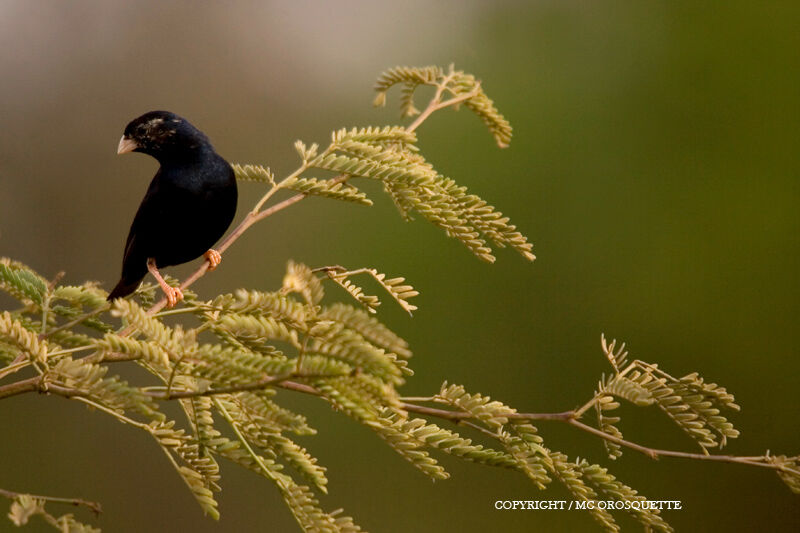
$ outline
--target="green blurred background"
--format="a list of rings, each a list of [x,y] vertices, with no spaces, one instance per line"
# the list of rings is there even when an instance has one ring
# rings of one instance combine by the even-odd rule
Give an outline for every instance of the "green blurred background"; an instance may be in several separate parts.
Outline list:
[[[419,129],[420,146],[437,168],[501,208],[534,243],[535,263],[501,249],[495,265],[485,265],[423,220],[405,224],[376,187],[367,187],[377,204],[371,209],[311,198],[255,227],[226,254],[222,268],[194,286],[203,298],[239,287],[274,289],[289,257],[312,265],[374,266],[392,275],[403,275],[421,291],[413,319],[386,301],[378,316],[412,343],[416,373],[404,391],[409,395],[433,394],[445,378],[528,411],[568,410],[587,399],[607,366],[600,350],[600,333],[627,341],[633,356],[657,363],[676,376],[695,371],[735,392],[743,411],[732,418],[743,435],[726,449],[734,454],[798,453],[800,363],[796,331],[800,237],[799,153],[800,3],[794,2],[465,2],[136,2],[1,0],[0,10],[0,254],[24,261],[49,277],[64,269],[67,283],[98,279],[108,290],[116,280],[127,227],[157,164],[143,155],[116,157],[114,148],[127,121],[150,109],[170,109],[198,124],[230,161],[270,165],[280,176],[297,166],[293,140],[325,142],[332,128],[399,123],[394,92],[386,109],[371,109],[373,79],[382,69],[399,64],[449,64],[474,73],[516,130],[510,149],[498,150],[478,119],[466,112],[437,114]],[[147,436],[63,399],[29,395],[5,400],[0,409],[0,486],[7,489],[101,500],[106,512],[95,523],[108,532],[173,531],[293,531],[293,520],[272,485],[231,465],[224,466],[220,522],[207,520],[170,466]],[[433,484],[371,434],[317,400],[281,393],[288,403],[306,411],[320,435],[301,441],[329,468],[330,496],[321,497],[325,510],[342,507],[369,531],[596,531],[587,513],[562,511],[496,511],[496,499],[568,499],[557,483],[543,493],[515,473],[444,459],[453,479]],[[798,531],[800,502],[769,470],[665,459],[655,462],[629,451],[615,463],[606,459],[599,440],[554,423],[538,424],[549,446],[609,466],[622,479],[655,500],[682,500],[684,510],[664,513],[678,531]],[[643,444],[694,451],[692,443],[653,410],[622,408],[624,435]],[[256,201],[262,186],[242,183],[239,217]],[[197,265],[172,269],[182,277]]]

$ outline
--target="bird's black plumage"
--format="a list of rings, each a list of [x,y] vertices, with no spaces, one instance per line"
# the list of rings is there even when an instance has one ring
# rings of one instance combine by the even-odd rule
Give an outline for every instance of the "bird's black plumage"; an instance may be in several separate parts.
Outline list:
[[[205,254],[225,232],[234,218],[238,196],[236,182],[232,168],[214,149],[205,135],[183,118],[167,111],[151,111],[128,123],[120,143],[118,152],[138,151],[150,155],[159,161],[160,167],[149,187],[131,225],[124,252],[121,279],[109,295],[109,301],[130,294],[136,289],[148,271],[148,260],[153,260],[158,268],[186,263]]]

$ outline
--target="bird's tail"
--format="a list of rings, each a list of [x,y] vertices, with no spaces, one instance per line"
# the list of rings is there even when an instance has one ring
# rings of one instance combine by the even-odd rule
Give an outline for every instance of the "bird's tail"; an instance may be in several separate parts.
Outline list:
[[[108,296],[107,299],[109,301],[126,296],[134,292],[138,287],[144,276],[143,276],[133,280],[127,279],[123,277],[118,283]]]

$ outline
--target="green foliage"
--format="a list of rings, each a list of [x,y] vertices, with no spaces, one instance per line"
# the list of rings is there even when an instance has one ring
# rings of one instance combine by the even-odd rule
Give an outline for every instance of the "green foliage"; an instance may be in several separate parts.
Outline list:
[[[381,74],[375,86],[376,93],[375,105],[384,105],[388,89],[397,84],[403,84],[401,100],[401,108],[404,116],[413,116],[419,114],[413,102],[413,95],[416,88],[421,85],[440,87],[455,98],[467,96],[463,104],[479,116],[494,137],[499,147],[507,147],[510,141],[512,127],[500,113],[482,89],[480,83],[473,75],[454,70],[452,64],[448,71],[436,66],[421,67],[395,67],[387,70]]]
[[[324,269],[330,279],[343,288],[355,299],[366,307],[369,312],[375,313],[380,303],[379,297],[364,294],[363,289],[352,282],[349,278],[359,274],[366,274],[370,276],[405,310],[410,314],[418,308],[407,300],[419,294],[409,285],[401,285],[406,280],[402,277],[386,279],[386,275],[374,269],[361,269],[353,271],[348,271],[340,267],[332,267]]]
[[[710,448],[724,448],[728,438],[737,438],[739,433],[721,412],[725,410],[740,410],[731,393],[713,383],[707,383],[695,372],[680,378],[675,378],[660,369],[657,365],[638,360],[628,363],[624,344],[616,350],[616,340],[609,344],[603,336],[602,347],[616,373],[610,378],[601,380],[596,393],[594,406],[597,412],[599,429],[613,437],[622,438],[622,434],[616,425],[621,419],[616,416],[609,416],[605,413],[620,407],[614,398],[620,398],[641,407],[655,404],[700,446],[704,453]],[[622,453],[618,443],[604,441],[610,458],[619,457]]]
[[[274,175],[269,168],[266,168],[259,165],[245,165],[233,164],[232,167],[238,180],[247,181],[253,181],[266,183],[275,186],[276,183]]]
[[[41,305],[45,294],[47,290],[47,282],[43,278],[21,263],[3,257],[0,261],[0,289],[10,294],[25,304]]]
[[[363,192],[350,185],[354,178],[363,178],[380,181],[404,219],[411,220],[415,212],[461,242],[477,257],[488,262],[496,260],[487,241],[499,247],[510,247],[529,260],[533,260],[532,246],[507,218],[487,202],[434,169],[419,152],[414,126],[407,128],[394,126],[341,129],[332,134],[330,144],[323,150],[315,143],[309,146],[298,140],[295,147],[302,160],[302,167],[274,187],[368,205],[372,203]],[[511,127],[484,92],[474,76],[453,69],[397,67],[382,73],[376,86],[378,104],[385,102],[386,91],[396,84],[403,84],[401,101],[404,117],[419,114],[413,103],[413,93],[421,84],[437,87],[436,96],[427,109],[426,115],[443,107],[463,105],[478,115],[487,126],[500,147],[507,146],[511,138]],[[233,165],[239,179],[276,184],[270,169],[255,165]],[[337,173],[337,178],[301,177],[303,173],[312,169]]]
[[[549,448],[532,421],[540,419],[562,421],[601,437],[611,458],[618,458],[626,446],[657,456],[668,452],[647,449],[623,440],[614,411],[620,407],[619,398],[639,407],[657,406],[706,453],[740,434],[720,412],[739,409],[731,393],[693,373],[676,379],[649,362],[627,360],[626,350],[602,339],[602,347],[615,373],[601,379],[593,397],[579,410],[547,415],[526,414],[459,385],[445,385],[429,399],[403,399],[399,389],[411,374],[409,345],[374,316],[381,300],[365,292],[354,279],[379,285],[401,308],[410,313],[417,308],[408,301],[418,293],[400,277],[388,278],[373,268],[311,267],[290,260],[280,288],[272,291],[241,289],[205,300],[186,288],[181,309],[159,313],[157,286],[145,282],[132,298],[105,304],[106,293],[94,284],[64,286],[48,281],[21,263],[0,258],[0,288],[21,302],[19,310],[0,312],[0,380],[23,375],[16,381],[0,382],[0,398],[36,391],[73,399],[153,437],[206,515],[216,519],[220,514],[215,495],[220,489],[220,461],[230,461],[272,482],[302,529],[309,531],[354,532],[362,530],[339,511],[325,512],[317,496],[327,493],[328,472],[296,438],[316,434],[304,416],[276,402],[276,389],[317,396],[337,411],[366,426],[421,473],[437,481],[450,477],[435,456],[441,454],[521,473],[542,490],[557,480],[578,500],[592,502],[599,499],[641,503],[647,500],[600,466]],[[237,178],[267,184],[270,188],[234,234],[272,212],[260,208],[282,188],[298,193],[291,202],[312,195],[370,205],[371,201],[349,182],[357,177],[380,181],[405,219],[419,214],[461,242],[481,260],[495,261],[487,242],[512,248],[531,261],[531,243],[498,210],[435,170],[419,152],[415,130],[434,110],[462,105],[479,115],[501,148],[509,143],[512,130],[473,76],[453,69],[396,67],[380,75],[375,102],[382,104],[390,87],[400,84],[403,115],[419,117],[412,125],[342,129],[334,132],[326,149],[298,141],[295,146],[303,164],[280,182],[268,168],[257,165],[234,165]],[[66,515],[57,518],[45,510],[45,503],[90,503],[60,498],[35,497],[0,491],[11,499],[10,521],[23,526],[35,515],[61,531],[98,531]],[[766,454],[762,457],[733,458],[728,461],[772,467],[793,492],[800,492],[799,458]],[[671,530],[656,511],[632,508],[631,515],[649,530]],[[134,384],[122,380],[111,370],[124,361],[147,371]],[[413,92],[421,85],[434,86],[436,93],[424,111],[416,109]],[[608,531],[619,531],[614,514],[594,505],[589,512]],[[597,413],[599,430],[578,421],[591,408]],[[188,325],[166,325],[164,316],[189,315]],[[324,283],[343,289],[330,292],[356,301],[331,302]],[[311,169],[338,173],[331,179],[301,176]],[[451,430],[429,422],[433,417],[457,424]],[[175,402],[181,410],[164,409]],[[446,409],[420,404],[431,402]]]
[[[40,363],[46,361],[48,351],[46,342],[41,342],[36,334],[25,327],[23,323],[18,320],[13,318],[9,312],[5,311],[0,316],[0,337],[8,348],[12,350],[15,348],[18,350],[17,354],[25,356]]]
[[[658,509],[651,509],[643,505],[647,500],[633,489],[619,481],[604,468],[584,460],[578,460],[575,465],[587,483],[595,488],[604,499],[620,502],[637,502],[641,505],[626,506],[625,510],[631,514],[633,518],[642,523],[644,527],[660,531],[671,531],[671,527],[663,520]]]

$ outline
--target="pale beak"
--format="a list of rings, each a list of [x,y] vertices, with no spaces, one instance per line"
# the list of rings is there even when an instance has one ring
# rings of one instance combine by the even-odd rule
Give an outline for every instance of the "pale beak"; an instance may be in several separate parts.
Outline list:
[[[120,141],[118,147],[117,154],[124,154],[133,151],[139,147],[135,140],[123,136]]]

